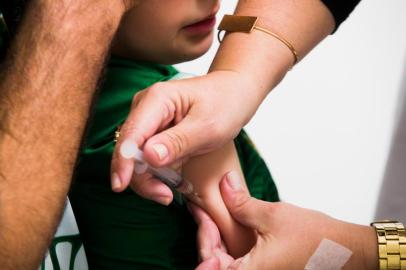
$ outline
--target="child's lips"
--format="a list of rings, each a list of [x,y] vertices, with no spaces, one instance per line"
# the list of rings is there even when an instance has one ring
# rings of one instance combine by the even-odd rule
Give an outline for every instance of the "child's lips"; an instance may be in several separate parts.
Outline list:
[[[212,31],[216,23],[216,19],[215,15],[211,15],[211,16],[205,19],[195,23],[185,26],[183,29],[190,33],[197,34],[202,34],[207,33]]]

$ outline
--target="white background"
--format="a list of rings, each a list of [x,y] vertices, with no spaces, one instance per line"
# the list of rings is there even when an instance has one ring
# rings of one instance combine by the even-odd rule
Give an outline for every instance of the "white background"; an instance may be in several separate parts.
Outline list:
[[[246,129],[254,141],[269,166],[277,184],[283,200],[305,207],[320,210],[341,219],[364,224],[369,223],[373,218],[379,189],[388,153],[402,76],[406,75],[402,65],[406,55],[406,0],[363,0],[335,35],[329,37],[317,47],[289,73],[282,83],[272,91]],[[205,74],[218,45],[217,41],[210,52],[200,59],[177,66],[182,70],[196,74]],[[225,13],[232,13],[236,0],[221,1],[223,6],[218,18]]]

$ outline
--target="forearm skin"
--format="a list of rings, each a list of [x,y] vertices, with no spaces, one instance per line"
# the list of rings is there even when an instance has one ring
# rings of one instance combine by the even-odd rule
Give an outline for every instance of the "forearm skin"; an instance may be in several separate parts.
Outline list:
[[[255,30],[250,33],[232,33],[225,36],[212,65],[210,71],[226,70],[238,73],[239,80],[246,80],[250,86],[241,94],[244,98],[241,102],[250,109],[246,114],[244,125],[249,121],[268,93],[275,87],[291,68],[294,60],[292,53],[287,46],[277,39],[263,32]],[[290,42],[296,50],[300,60],[321,41],[334,30],[335,23],[332,15],[320,0],[303,1],[299,0],[240,0],[235,13],[237,15],[257,16],[259,18],[258,25],[274,32]]]
[[[244,126],[251,118],[267,95],[283,78],[292,67],[294,58],[288,47],[275,38],[265,33],[255,30],[250,33],[236,33],[226,34],[211,67],[209,72],[222,71],[230,71],[236,73],[239,81],[245,81],[246,89],[240,89],[242,100],[233,100],[242,104],[242,108],[249,108],[240,112],[245,114],[245,118],[240,126]],[[325,5],[319,0],[304,1],[300,0],[240,0],[234,14],[239,15],[257,16],[259,19],[258,24],[262,27],[274,32],[290,42],[296,50],[299,56],[299,60],[304,58],[313,48],[334,30],[335,22],[331,13]],[[349,243],[349,248],[353,250],[354,254],[344,269],[378,269],[377,244],[373,229],[365,226],[351,225],[348,231],[340,232],[342,239],[336,239]],[[359,230],[357,234],[350,234],[353,229]],[[331,234],[336,235],[339,230],[334,230]]]
[[[3,68],[0,84],[0,214],[0,264],[2,269],[37,269],[58,225],[72,177],[75,162],[97,83],[109,46],[125,8],[123,1],[102,1],[34,0],[30,3],[7,57],[6,63]]]

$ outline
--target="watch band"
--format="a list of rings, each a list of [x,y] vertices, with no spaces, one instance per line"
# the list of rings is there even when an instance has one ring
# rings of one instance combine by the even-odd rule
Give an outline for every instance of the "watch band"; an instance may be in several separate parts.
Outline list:
[[[384,220],[382,221],[377,221],[370,224],[375,228],[377,235],[378,242],[379,264],[380,270],[406,270],[406,233],[404,225],[400,222],[388,220]]]

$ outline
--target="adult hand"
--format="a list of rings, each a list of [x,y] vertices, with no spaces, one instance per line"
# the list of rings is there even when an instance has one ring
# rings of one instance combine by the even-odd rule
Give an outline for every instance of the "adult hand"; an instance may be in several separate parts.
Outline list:
[[[206,269],[210,270],[227,269],[276,269],[281,270],[304,269],[305,265],[320,243],[325,238],[336,242],[352,251],[353,255],[343,269],[377,269],[377,251],[376,236],[373,228],[348,223],[337,220],[318,212],[301,208],[285,203],[270,203],[251,198],[239,180],[231,177],[236,174],[227,174],[220,185],[223,199],[233,217],[240,223],[257,231],[258,237],[255,247],[245,256],[236,260],[231,259],[222,247],[220,236],[217,228],[211,219],[200,209],[193,205],[191,209],[199,226],[198,239],[200,256],[203,262],[197,269]]]
[[[213,150],[231,140],[248,121],[266,96],[281,80],[292,65],[292,52],[278,40],[258,32],[248,35],[235,33],[225,36],[211,67],[212,72],[205,76],[180,82],[170,82],[156,84],[134,98],[132,111],[123,128],[122,138],[113,157],[112,168],[112,186],[115,191],[121,191],[127,187],[133,175],[134,161],[122,158],[118,153],[120,146],[126,139],[144,148],[145,156],[149,163],[155,166],[168,165],[179,159]],[[241,14],[254,12],[264,24],[276,29],[295,46],[296,50],[301,58],[315,46],[334,29],[334,18],[321,1],[301,1],[293,5],[291,1],[251,0],[253,1],[239,1],[236,12]],[[167,204],[173,199],[170,189],[148,176],[143,176],[143,181],[132,181],[132,188],[141,196]],[[172,128],[162,131],[172,124],[176,124]]]
[[[254,95],[248,97],[243,94],[249,87],[248,79],[233,71],[216,71],[204,76],[183,80],[158,83],[137,94],[134,98],[130,114],[122,128],[120,137],[113,155],[112,168],[112,186],[114,191],[123,191],[132,179],[131,187],[139,194],[144,197],[155,200],[163,204],[169,204],[173,198],[170,189],[149,175],[138,177],[133,176],[134,166],[134,160],[125,158],[119,153],[122,146],[137,145],[143,147],[146,160],[154,166],[158,167],[182,160],[190,156],[205,153],[216,149],[234,138],[251,117],[256,110],[259,98]]]

